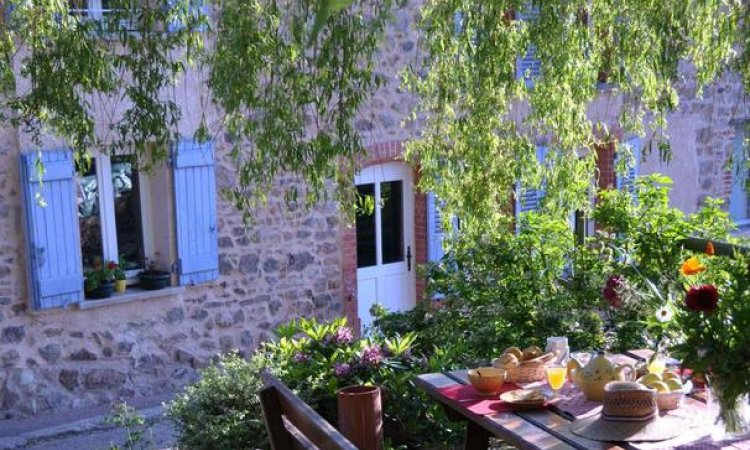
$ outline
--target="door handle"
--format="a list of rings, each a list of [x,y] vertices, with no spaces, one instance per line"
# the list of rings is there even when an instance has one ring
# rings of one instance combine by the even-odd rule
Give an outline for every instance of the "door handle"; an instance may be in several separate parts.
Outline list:
[[[411,246],[407,246],[406,258],[407,262],[407,269],[410,273],[411,271],[411,258],[412,260]]]

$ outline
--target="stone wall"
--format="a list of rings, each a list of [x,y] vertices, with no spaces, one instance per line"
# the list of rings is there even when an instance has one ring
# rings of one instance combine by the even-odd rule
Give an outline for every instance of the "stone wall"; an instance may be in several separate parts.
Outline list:
[[[656,151],[648,157],[641,167],[641,173],[658,172],[666,174],[675,180],[671,197],[672,205],[677,207],[688,213],[694,212],[701,207],[706,197],[729,199],[734,176],[728,164],[733,152],[734,140],[738,125],[747,122],[750,118],[750,108],[739,78],[733,75],[727,75],[706,87],[702,95],[698,95],[694,81],[690,75],[692,71],[686,66],[686,81],[679,85],[680,98],[681,103],[677,110],[669,116],[669,134],[673,148],[673,160],[668,163],[660,162]]]
[[[270,193],[268,206],[255,211],[255,226],[246,229],[239,214],[226,201],[219,202],[219,280],[209,285],[185,288],[159,298],[83,310],[57,310],[34,313],[29,310],[18,165],[18,152],[30,148],[28,139],[9,127],[0,128],[0,418],[24,416],[70,407],[81,408],[118,399],[132,400],[174,391],[196,376],[196,369],[205,365],[215,353],[237,349],[249,353],[279,323],[300,316],[330,317],[356,310],[356,256],[351,250],[357,246],[351,228],[342,222],[334,203],[323,204],[312,210],[286,210],[278,190]],[[731,180],[723,169],[732,149],[735,122],[750,117],[736,79],[726,78],[708,87],[702,99],[695,96],[695,88],[687,82],[682,88],[682,106],[670,117],[670,132],[675,150],[674,162],[666,166],[652,154],[641,166],[641,173],[660,171],[675,178],[673,203],[688,212],[694,211],[706,195],[728,197]],[[400,143],[418,134],[418,122],[400,126],[417,100],[399,87],[399,73],[405,66],[417,62],[419,41],[414,28],[421,2],[416,0],[395,12],[378,57],[378,73],[388,82],[356,118],[356,125],[368,148],[401,148]],[[185,115],[179,127],[185,136],[193,133],[202,109],[199,83],[204,77],[188,77],[179,90]],[[227,152],[229,145],[219,136],[217,147],[217,183],[220,188],[234,185],[235,177]],[[614,117],[618,99],[609,98],[592,105],[592,118]],[[400,150],[383,158],[370,152],[367,161],[401,159]],[[418,220],[424,221],[424,196],[417,196]],[[278,180],[279,187],[295,181],[283,177]],[[417,260],[425,260],[426,242]]]
[[[219,202],[220,277],[215,283],[171,291],[166,296],[82,310],[76,309],[33,312],[29,310],[26,283],[21,202],[16,171],[18,150],[7,145],[8,137],[4,136],[0,164],[4,172],[0,186],[0,227],[3,245],[0,262],[0,417],[32,415],[52,409],[108,403],[117,399],[133,400],[173,391],[195,376],[195,369],[204,366],[215,353],[237,349],[248,353],[261,341],[269,338],[272,329],[281,322],[300,316],[328,318],[341,314],[341,281],[339,238],[340,222],[335,204],[324,204],[310,211],[286,211],[279,192],[273,192],[267,207],[256,211],[257,226],[246,229],[239,214],[226,201]],[[220,185],[232,181],[225,151],[219,151],[218,181]],[[281,178],[279,184],[293,182]]]
[[[297,182],[284,176],[277,180],[278,188],[269,194],[269,204],[253,213],[255,224],[245,228],[240,214],[224,199],[218,205],[219,279],[214,283],[170,291],[166,296],[88,309],[30,311],[27,284],[22,203],[18,170],[18,153],[33,148],[28,137],[9,127],[0,128],[0,418],[29,416],[51,411],[107,404],[118,399],[137,400],[175,391],[197,375],[195,370],[206,365],[215,354],[236,349],[248,353],[270,336],[275,325],[299,316],[327,318],[343,314],[342,231],[346,228],[334,203],[324,203],[311,210],[286,210],[280,187]],[[413,26],[420,1],[398,10],[384,40],[377,70],[387,83],[370,104],[363,108],[355,124],[367,145],[404,140],[414,135],[415,125],[400,127],[414,100],[400,91],[398,74],[406,65],[415,61],[417,41]],[[188,75],[176,91],[184,116],[179,124],[180,132],[188,137],[194,132],[204,110],[205,76]],[[218,188],[234,186],[236,177],[222,133],[216,129],[216,173]],[[217,123],[218,112],[208,108],[208,123]],[[49,136],[49,149],[63,144]]]

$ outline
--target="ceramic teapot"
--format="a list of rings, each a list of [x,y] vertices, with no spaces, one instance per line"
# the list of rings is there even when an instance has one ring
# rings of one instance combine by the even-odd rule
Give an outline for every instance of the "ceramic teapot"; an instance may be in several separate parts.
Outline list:
[[[615,364],[606,357],[603,352],[600,352],[587,363],[584,367],[577,359],[571,358],[568,363],[568,368],[571,374],[572,380],[577,387],[581,390],[589,400],[598,401],[602,401],[604,393],[604,386],[611,381],[634,381],[636,372],[633,366],[628,364]],[[625,375],[628,370],[629,374]]]

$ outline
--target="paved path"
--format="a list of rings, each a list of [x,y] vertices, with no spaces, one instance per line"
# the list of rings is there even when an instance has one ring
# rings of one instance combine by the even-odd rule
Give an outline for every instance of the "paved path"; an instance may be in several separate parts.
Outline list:
[[[0,450],[104,450],[116,445],[122,448],[125,442],[125,429],[105,423],[106,414],[75,421],[69,423],[23,432],[14,436],[0,437]],[[163,410],[161,406],[139,410],[138,413],[144,417],[147,428],[142,447],[135,447],[146,449],[164,449],[174,447],[176,439],[174,428],[171,422],[163,416]]]

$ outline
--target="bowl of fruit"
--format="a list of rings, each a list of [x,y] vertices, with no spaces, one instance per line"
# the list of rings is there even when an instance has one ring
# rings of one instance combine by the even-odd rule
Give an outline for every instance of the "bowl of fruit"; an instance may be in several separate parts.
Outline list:
[[[660,374],[649,373],[639,378],[636,381],[647,387],[656,390],[656,398],[658,407],[660,411],[664,411],[673,410],[679,408],[685,396],[693,390],[691,381],[683,382],[679,374],[671,370],[667,370]]]

